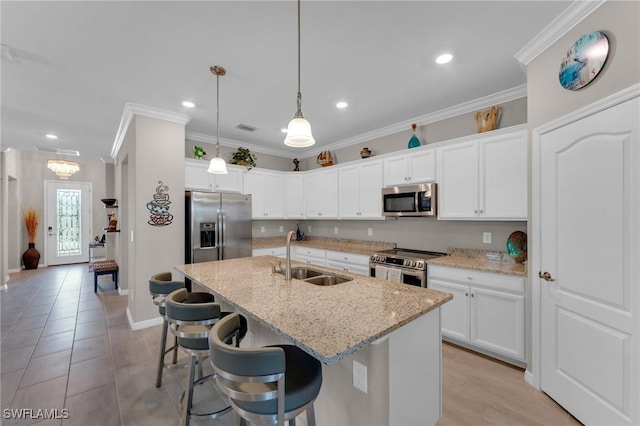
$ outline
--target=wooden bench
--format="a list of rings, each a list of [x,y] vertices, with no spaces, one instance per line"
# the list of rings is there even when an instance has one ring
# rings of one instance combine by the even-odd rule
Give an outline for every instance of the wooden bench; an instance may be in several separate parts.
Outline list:
[[[118,289],[118,272],[119,268],[115,260],[109,259],[111,260],[98,261],[91,263],[91,269],[94,273],[94,292],[97,292],[98,284],[98,276],[108,274],[112,274],[112,279],[115,283],[115,289]]]

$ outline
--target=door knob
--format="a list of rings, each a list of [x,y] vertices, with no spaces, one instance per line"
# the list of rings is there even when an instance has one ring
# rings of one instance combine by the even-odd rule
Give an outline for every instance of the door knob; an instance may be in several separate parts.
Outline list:
[[[556,280],[550,276],[552,275],[547,272],[541,273],[543,272],[539,271],[539,278],[541,278],[545,280],[545,281],[549,281],[551,282]]]

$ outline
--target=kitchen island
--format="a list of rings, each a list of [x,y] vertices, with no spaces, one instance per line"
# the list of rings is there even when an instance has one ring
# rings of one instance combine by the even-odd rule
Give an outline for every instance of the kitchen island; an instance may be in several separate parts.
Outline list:
[[[441,414],[441,363],[440,306],[453,298],[450,294],[314,266],[313,268],[354,279],[334,286],[319,286],[295,279],[288,283],[281,274],[272,274],[270,261],[278,259],[268,256],[184,265],[175,268],[180,272],[215,295],[219,302],[247,316],[255,346],[284,342],[294,344],[323,362],[323,386],[316,404],[317,425],[420,425],[435,424]],[[352,387],[352,368],[354,360],[368,368],[364,376],[367,393]],[[293,266],[308,266],[294,261]]]

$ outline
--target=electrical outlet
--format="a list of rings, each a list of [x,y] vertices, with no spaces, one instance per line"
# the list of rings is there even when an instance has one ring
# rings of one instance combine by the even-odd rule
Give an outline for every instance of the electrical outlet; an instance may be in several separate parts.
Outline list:
[[[372,236],[373,234],[373,230],[372,228],[368,228],[368,236]]]
[[[279,232],[283,233],[284,231],[283,226],[279,226]]]
[[[261,229],[261,233],[265,233],[265,227],[263,226],[261,226],[260,231]]]
[[[364,365],[354,360],[353,361],[353,386],[365,393],[367,393],[367,367]]]
[[[334,227],[334,234],[338,234],[338,227],[336,227],[338,226]]]
[[[492,233],[490,232],[484,232],[483,235],[483,243],[490,244],[492,240]]]
[[[312,229],[312,227],[310,224],[308,227],[308,233],[311,233]]]

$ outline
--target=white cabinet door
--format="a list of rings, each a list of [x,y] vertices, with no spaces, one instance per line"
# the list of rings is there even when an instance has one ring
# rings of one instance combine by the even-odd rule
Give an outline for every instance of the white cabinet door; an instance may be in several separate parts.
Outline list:
[[[304,175],[300,173],[287,173],[285,176],[286,199],[285,197],[285,217],[288,219],[300,219],[304,218],[304,205],[305,201],[304,196]]]
[[[285,179],[283,175],[275,173],[266,173],[264,176],[264,191],[265,195],[264,200],[265,206],[264,210],[268,219],[281,219],[285,217]]]
[[[347,219],[355,219],[359,217],[360,211],[360,194],[361,190],[360,185],[360,165],[339,166],[339,203],[340,217]]]
[[[525,304],[525,296],[477,288],[473,288],[470,293],[471,299],[470,322],[471,326],[470,343],[520,360],[525,360],[524,314]]]
[[[408,176],[408,172],[407,163],[405,155],[401,155],[384,159],[384,182],[385,186],[389,186],[404,185],[408,184],[407,178]]]
[[[527,220],[527,135],[525,131],[512,135],[507,135],[485,140],[479,142],[479,155],[480,167],[479,186],[480,190],[479,199],[479,208],[480,216],[485,219],[504,219]]]
[[[409,183],[432,182],[436,180],[436,174],[435,151],[434,149],[430,149],[417,152],[412,154],[408,154],[408,160],[410,172],[409,179]]]
[[[478,150],[476,141],[471,141],[438,148],[438,168],[439,172],[438,187],[438,218],[474,218],[478,216]]]
[[[243,178],[245,169],[243,167],[227,165],[228,174],[210,174],[212,177],[212,186],[215,191],[242,193],[243,191]]]
[[[308,173],[305,177],[304,197],[305,199],[305,217],[310,218],[329,219],[338,217],[338,169],[332,166],[329,170],[324,170]]]
[[[470,340],[470,327],[469,323],[470,317],[469,300],[470,291],[468,286],[451,283],[433,279],[428,279],[428,288],[453,294],[454,299],[441,306],[441,315],[442,335],[467,342]]]
[[[256,170],[247,171],[244,181],[244,194],[251,194],[252,204],[252,219],[265,219],[265,197],[263,173]]]
[[[359,187],[359,194],[360,206],[358,218],[363,219],[383,219],[382,213],[381,196],[381,189],[383,185],[383,168],[382,161],[378,160],[376,161],[368,161],[360,166]]]
[[[185,189],[202,190],[212,190],[210,175],[207,171],[208,167],[208,162],[200,160],[193,160],[185,159]]]
[[[369,276],[369,256],[359,254],[326,250],[326,266],[334,269],[346,271],[362,275]]]

